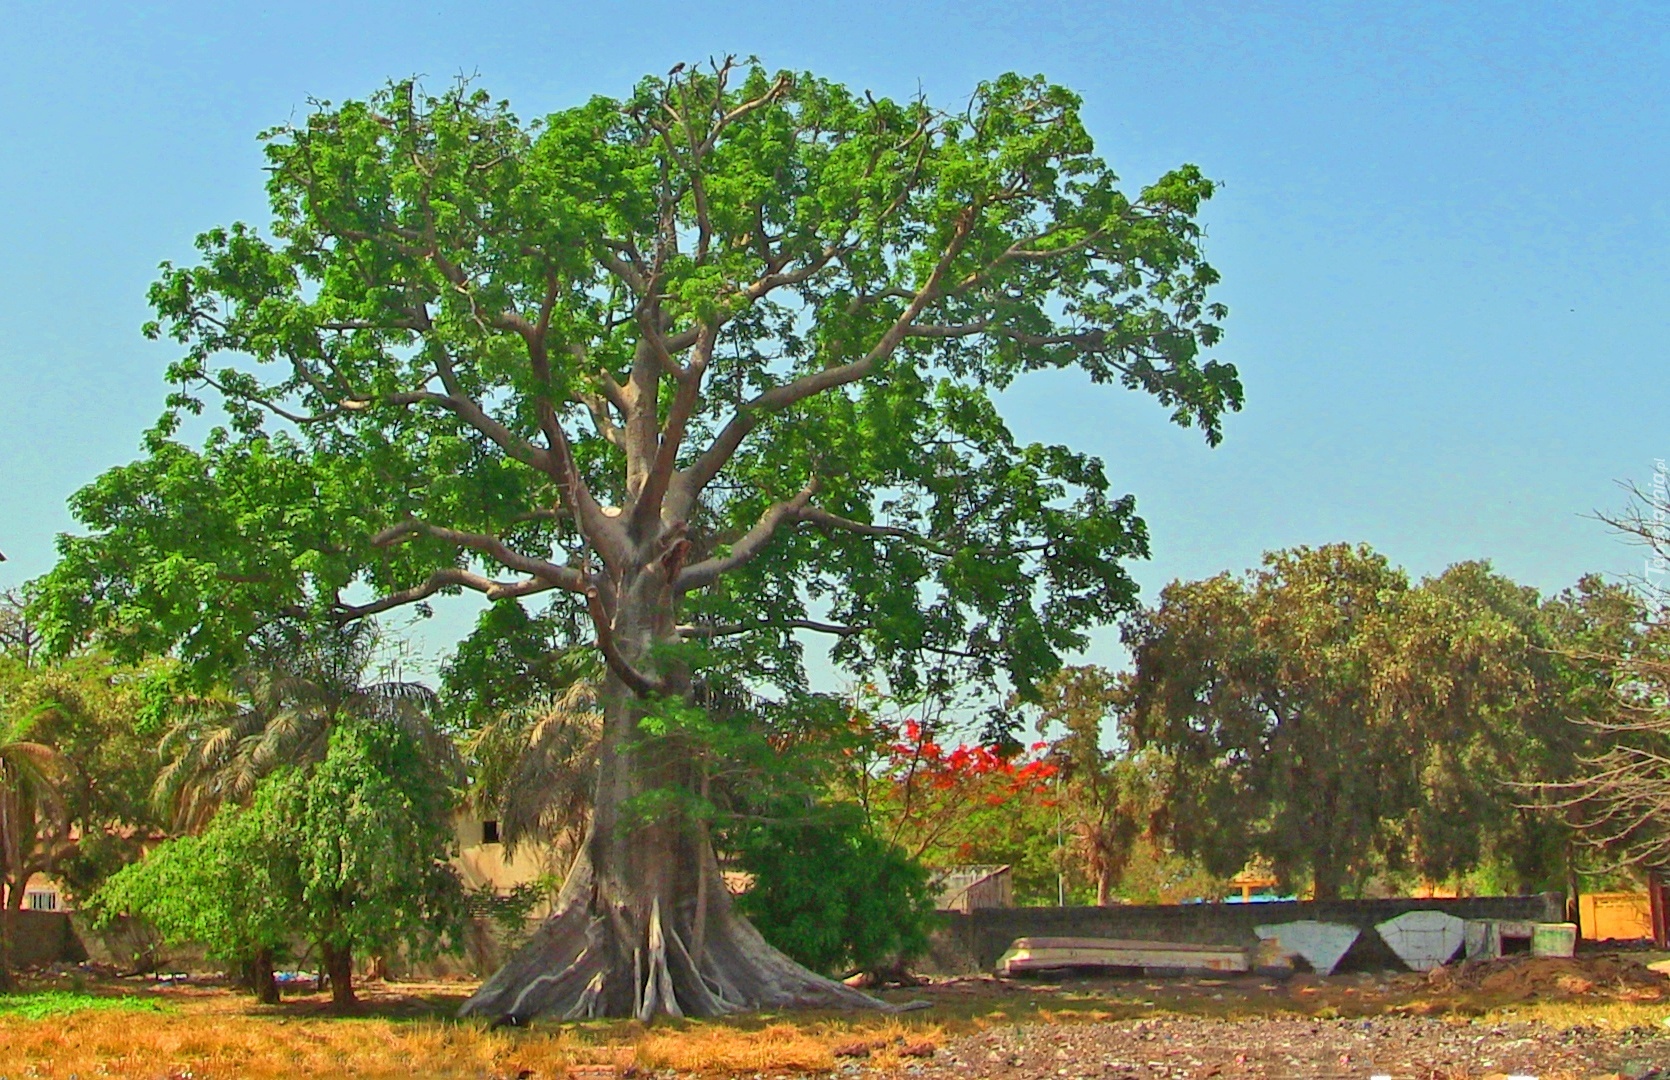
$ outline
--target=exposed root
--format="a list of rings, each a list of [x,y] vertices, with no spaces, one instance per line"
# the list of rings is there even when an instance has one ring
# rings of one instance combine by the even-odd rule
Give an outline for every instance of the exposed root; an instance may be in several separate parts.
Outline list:
[[[844,984],[812,973],[769,945],[752,925],[733,912],[727,895],[710,896],[706,904],[689,903],[665,911],[659,898],[653,898],[639,932],[625,903],[606,903],[582,858],[565,885],[557,911],[510,960],[465,1003],[460,1015],[487,1017],[500,1024],[522,1024],[537,1016],[583,1019],[605,1016],[634,1017],[646,1023],[657,1017],[712,1017],[748,1011],[800,1008],[898,1012],[918,1005],[894,1006]],[[706,933],[698,933],[692,919],[700,906]],[[701,940],[699,956],[686,943]]]

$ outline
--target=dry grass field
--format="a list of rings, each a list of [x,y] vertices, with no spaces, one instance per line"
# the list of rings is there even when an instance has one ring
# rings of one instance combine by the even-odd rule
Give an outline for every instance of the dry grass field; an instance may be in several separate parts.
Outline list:
[[[372,984],[363,993],[363,1009],[350,1016],[335,1015],[321,995],[287,996],[283,1005],[263,1008],[247,996],[219,986],[148,987],[138,980],[93,984],[80,993],[57,991],[39,981],[17,998],[0,998],[0,1079],[138,1077],[190,1080],[295,1077],[520,1077],[609,1076],[667,1071],[702,1075],[828,1072],[838,1053],[861,1045],[875,1065],[930,1054],[945,1037],[945,1026],[920,1011],[903,1017],[796,1016],[655,1025],[603,1022],[492,1030],[481,1024],[451,1020],[468,989],[455,984]]]
[[[333,1016],[322,996],[301,993],[272,1008],[217,985],[153,986],[141,980],[102,980],[66,990],[67,980],[37,980],[25,995],[0,999],[0,1079],[127,1077],[208,1080],[281,1077],[591,1078],[663,1075],[693,1076],[924,1073],[932,1075],[1078,1076],[1051,1046],[1078,1046],[1078,1057],[1103,1052],[1115,1063],[1131,1041],[1155,1040],[1153,1024],[1174,1023],[1176,1066],[1145,1058],[1123,1073],[1100,1067],[1082,1074],[1141,1077],[1371,1075],[1360,1069],[1300,1073],[1294,1044],[1334,1059],[1326,1040],[1356,1038],[1372,1024],[1395,1042],[1462,1040],[1491,1053],[1489,1039],[1534,1055],[1542,1042],[1563,1047],[1562,1068],[1539,1076],[1606,1077],[1613,1061],[1670,1046],[1670,982],[1630,959],[1588,958],[1577,961],[1541,961],[1424,976],[1347,975],[1272,982],[1256,978],[1021,982],[986,979],[950,981],[893,996],[927,998],[934,1008],[897,1016],[797,1015],[655,1025],[607,1022],[496,1030],[450,1019],[469,988],[458,984],[369,984],[360,1013]],[[1448,1072],[1426,1063],[1395,1076],[1491,1076],[1457,1059]]]

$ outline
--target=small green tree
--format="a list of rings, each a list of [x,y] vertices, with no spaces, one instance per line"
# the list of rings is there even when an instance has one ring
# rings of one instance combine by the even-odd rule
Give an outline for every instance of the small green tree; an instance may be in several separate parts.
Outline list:
[[[244,968],[260,1001],[271,1004],[280,1000],[273,974],[275,959],[301,931],[295,906],[300,890],[283,785],[264,784],[249,807],[228,806],[219,812],[198,836],[185,836],[164,843],[143,860],[115,873],[93,897],[91,907],[100,926],[123,916],[142,918],[170,945],[197,942],[205,947],[210,958]]]
[[[872,834],[855,806],[828,807],[820,816],[782,824],[757,824],[739,831],[734,841],[742,868],[755,875],[755,884],[738,899],[739,907],[771,944],[811,969],[825,973],[874,972],[920,955],[927,947],[927,919],[934,906],[927,871],[898,848]]]
[[[308,937],[318,943],[337,1006],[353,1004],[353,957],[356,951],[387,952],[404,945],[414,955],[427,955],[460,937],[464,893],[455,871],[446,863],[454,838],[449,826],[453,792],[408,736],[387,726],[349,724],[332,732],[326,758],[307,779],[293,772],[280,780],[289,804],[300,889],[300,914]]]
[[[164,843],[143,862],[116,875],[96,896],[95,905],[105,919],[126,913],[147,919],[170,941],[199,941],[217,958],[250,966],[262,1000],[277,1000],[270,973],[274,954],[297,938],[316,943],[338,1008],[354,1004],[353,959],[356,952],[388,952],[402,947],[421,957],[457,939],[463,915],[463,887],[449,864],[451,793],[446,781],[404,731],[389,725],[348,722],[332,729],[324,759],[311,770],[283,768],[260,782],[249,807],[224,806],[200,837],[184,837]]]

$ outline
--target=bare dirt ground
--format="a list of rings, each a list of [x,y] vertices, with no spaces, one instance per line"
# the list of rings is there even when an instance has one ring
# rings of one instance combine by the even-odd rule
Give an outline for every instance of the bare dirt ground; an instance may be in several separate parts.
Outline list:
[[[942,1077],[1104,1079],[1392,1077],[1398,1080],[1531,1076],[1540,1080],[1670,1079],[1670,979],[1646,968],[1647,954],[1591,954],[1573,960],[1530,960],[1461,965],[1430,974],[1299,975],[1282,981],[1259,978],[998,980],[966,978],[886,994],[894,1000],[926,999],[932,1007],[898,1016],[790,1014],[644,1026],[618,1021],[494,1030],[452,1019],[471,987],[464,983],[366,983],[364,1006],[350,1017],[332,1014],[325,997],[312,993],[287,994],[283,1005],[263,1007],[212,979],[162,986],[145,980],[90,977],[84,972],[40,973],[33,991],[57,991],[65,1008],[45,1014],[26,1009],[55,999],[52,993],[0,999],[0,1080],[141,1077],[143,1080],[221,1080],[289,1076],[458,1077],[482,1080],[828,1076],[831,1080],[934,1080]]]

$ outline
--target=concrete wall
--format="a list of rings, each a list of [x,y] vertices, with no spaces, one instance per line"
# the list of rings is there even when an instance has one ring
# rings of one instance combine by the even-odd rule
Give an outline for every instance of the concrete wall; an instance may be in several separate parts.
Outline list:
[[[1439,910],[1463,919],[1525,919],[1550,922],[1563,920],[1563,898],[1554,892],[1534,896],[1251,903],[1050,908],[1030,907],[935,913],[939,924],[925,968],[947,974],[990,971],[1013,940],[1019,937],[1087,937],[1256,946],[1255,925],[1307,920],[1357,925],[1363,932],[1339,966],[1341,970],[1366,970],[1403,967],[1374,930],[1375,924],[1413,910]]]
[[[956,975],[990,970],[1016,937],[1092,937],[1257,946],[1253,926],[1308,919],[1357,925],[1363,932],[1341,964],[1341,970],[1367,970],[1403,967],[1374,930],[1375,924],[1412,910],[1440,910],[1460,918],[1523,919],[1551,922],[1563,919],[1563,898],[1554,892],[1532,896],[1446,899],[1397,899],[1353,901],[1056,908],[1034,907],[977,909],[969,913],[938,912],[930,952],[917,967],[927,972]],[[72,925],[68,913],[21,911],[13,934],[19,964],[37,965],[93,959],[127,968],[144,946],[114,928],[101,933]],[[526,934],[510,932],[490,919],[471,919],[462,953],[414,963],[390,960],[394,974],[424,977],[486,976],[495,970]],[[204,962],[194,950],[175,950],[184,954],[158,958],[164,967],[195,970]]]

